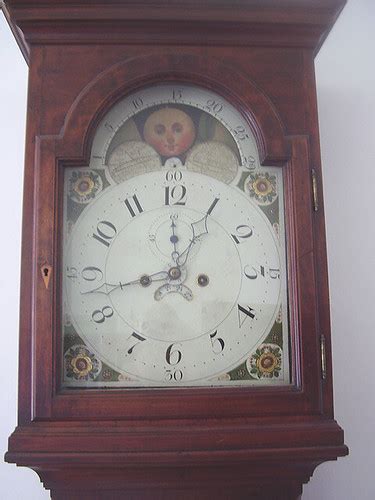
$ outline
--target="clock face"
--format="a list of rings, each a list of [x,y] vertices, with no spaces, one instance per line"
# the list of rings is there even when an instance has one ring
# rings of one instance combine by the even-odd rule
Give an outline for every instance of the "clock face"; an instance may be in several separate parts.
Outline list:
[[[116,387],[195,386],[289,384],[288,335],[282,176],[281,168],[260,166],[256,147],[250,128],[240,113],[221,97],[205,89],[182,85],[159,85],[144,89],[122,100],[110,110],[99,126],[94,139],[89,167],[65,168],[64,198],[63,293],[63,386]]]

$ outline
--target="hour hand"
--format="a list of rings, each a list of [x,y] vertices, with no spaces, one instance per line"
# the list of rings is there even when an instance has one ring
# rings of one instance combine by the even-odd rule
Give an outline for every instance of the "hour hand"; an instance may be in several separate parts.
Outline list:
[[[192,247],[201,236],[208,233],[207,222],[208,212],[203,217],[196,221],[191,223],[192,233],[192,238],[189,244],[183,252],[177,258],[176,262],[178,266],[183,266],[187,261],[190,251]]]

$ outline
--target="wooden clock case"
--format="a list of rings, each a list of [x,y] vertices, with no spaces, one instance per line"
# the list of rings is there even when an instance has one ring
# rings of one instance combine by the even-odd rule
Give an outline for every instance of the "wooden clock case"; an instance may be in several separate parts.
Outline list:
[[[333,418],[329,307],[316,97],[313,58],[344,5],[344,0],[267,0],[149,1],[9,0],[4,3],[6,15],[30,67],[27,128],[23,227],[18,426],[10,438],[6,460],[35,470],[54,499],[173,499],[212,498],[297,499],[317,464],[348,454],[342,430]],[[62,172],[65,166],[88,166],[92,139],[100,119],[121,98],[139,88],[161,82],[189,83],[216,91],[240,110],[253,130],[262,163],[285,169],[285,205],[288,247],[288,279],[290,312],[292,385],[281,387],[100,390],[61,390],[60,263],[61,252],[59,234],[62,200]]]

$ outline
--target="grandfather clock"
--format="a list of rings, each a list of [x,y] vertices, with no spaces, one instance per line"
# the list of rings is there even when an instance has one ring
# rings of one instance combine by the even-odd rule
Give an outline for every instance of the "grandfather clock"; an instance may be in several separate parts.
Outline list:
[[[346,1],[342,0],[185,0],[93,1],[83,0],[7,0],[4,11],[30,67],[24,195],[18,426],[10,438],[6,460],[35,470],[54,499],[267,499],[298,499],[317,464],[348,454],[342,430],[333,418],[329,307],[317,112],[313,59]]]

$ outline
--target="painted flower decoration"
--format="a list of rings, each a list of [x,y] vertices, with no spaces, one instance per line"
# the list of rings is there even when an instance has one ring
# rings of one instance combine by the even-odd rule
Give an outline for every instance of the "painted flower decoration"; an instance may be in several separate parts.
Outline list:
[[[93,380],[97,377],[101,370],[102,366],[101,362],[96,357],[88,348],[83,345],[73,345],[65,354],[65,371],[66,377],[81,381],[86,380]]]
[[[249,193],[251,198],[259,205],[270,205],[275,200],[277,196],[276,185],[276,176],[271,175],[267,172],[263,173],[254,173],[250,174],[245,183],[246,188]]]
[[[109,369],[104,369],[102,373],[102,378],[107,381],[112,379],[112,374],[113,372]]]
[[[251,376],[258,379],[271,378],[278,378],[280,375],[282,367],[282,350],[277,344],[261,344],[251,355],[247,362],[247,368]]]
[[[73,171],[69,180],[69,190],[68,188],[69,197],[74,201],[81,204],[86,204],[90,202],[101,191],[103,186],[102,181],[100,175],[94,171],[90,170],[91,171]]]

